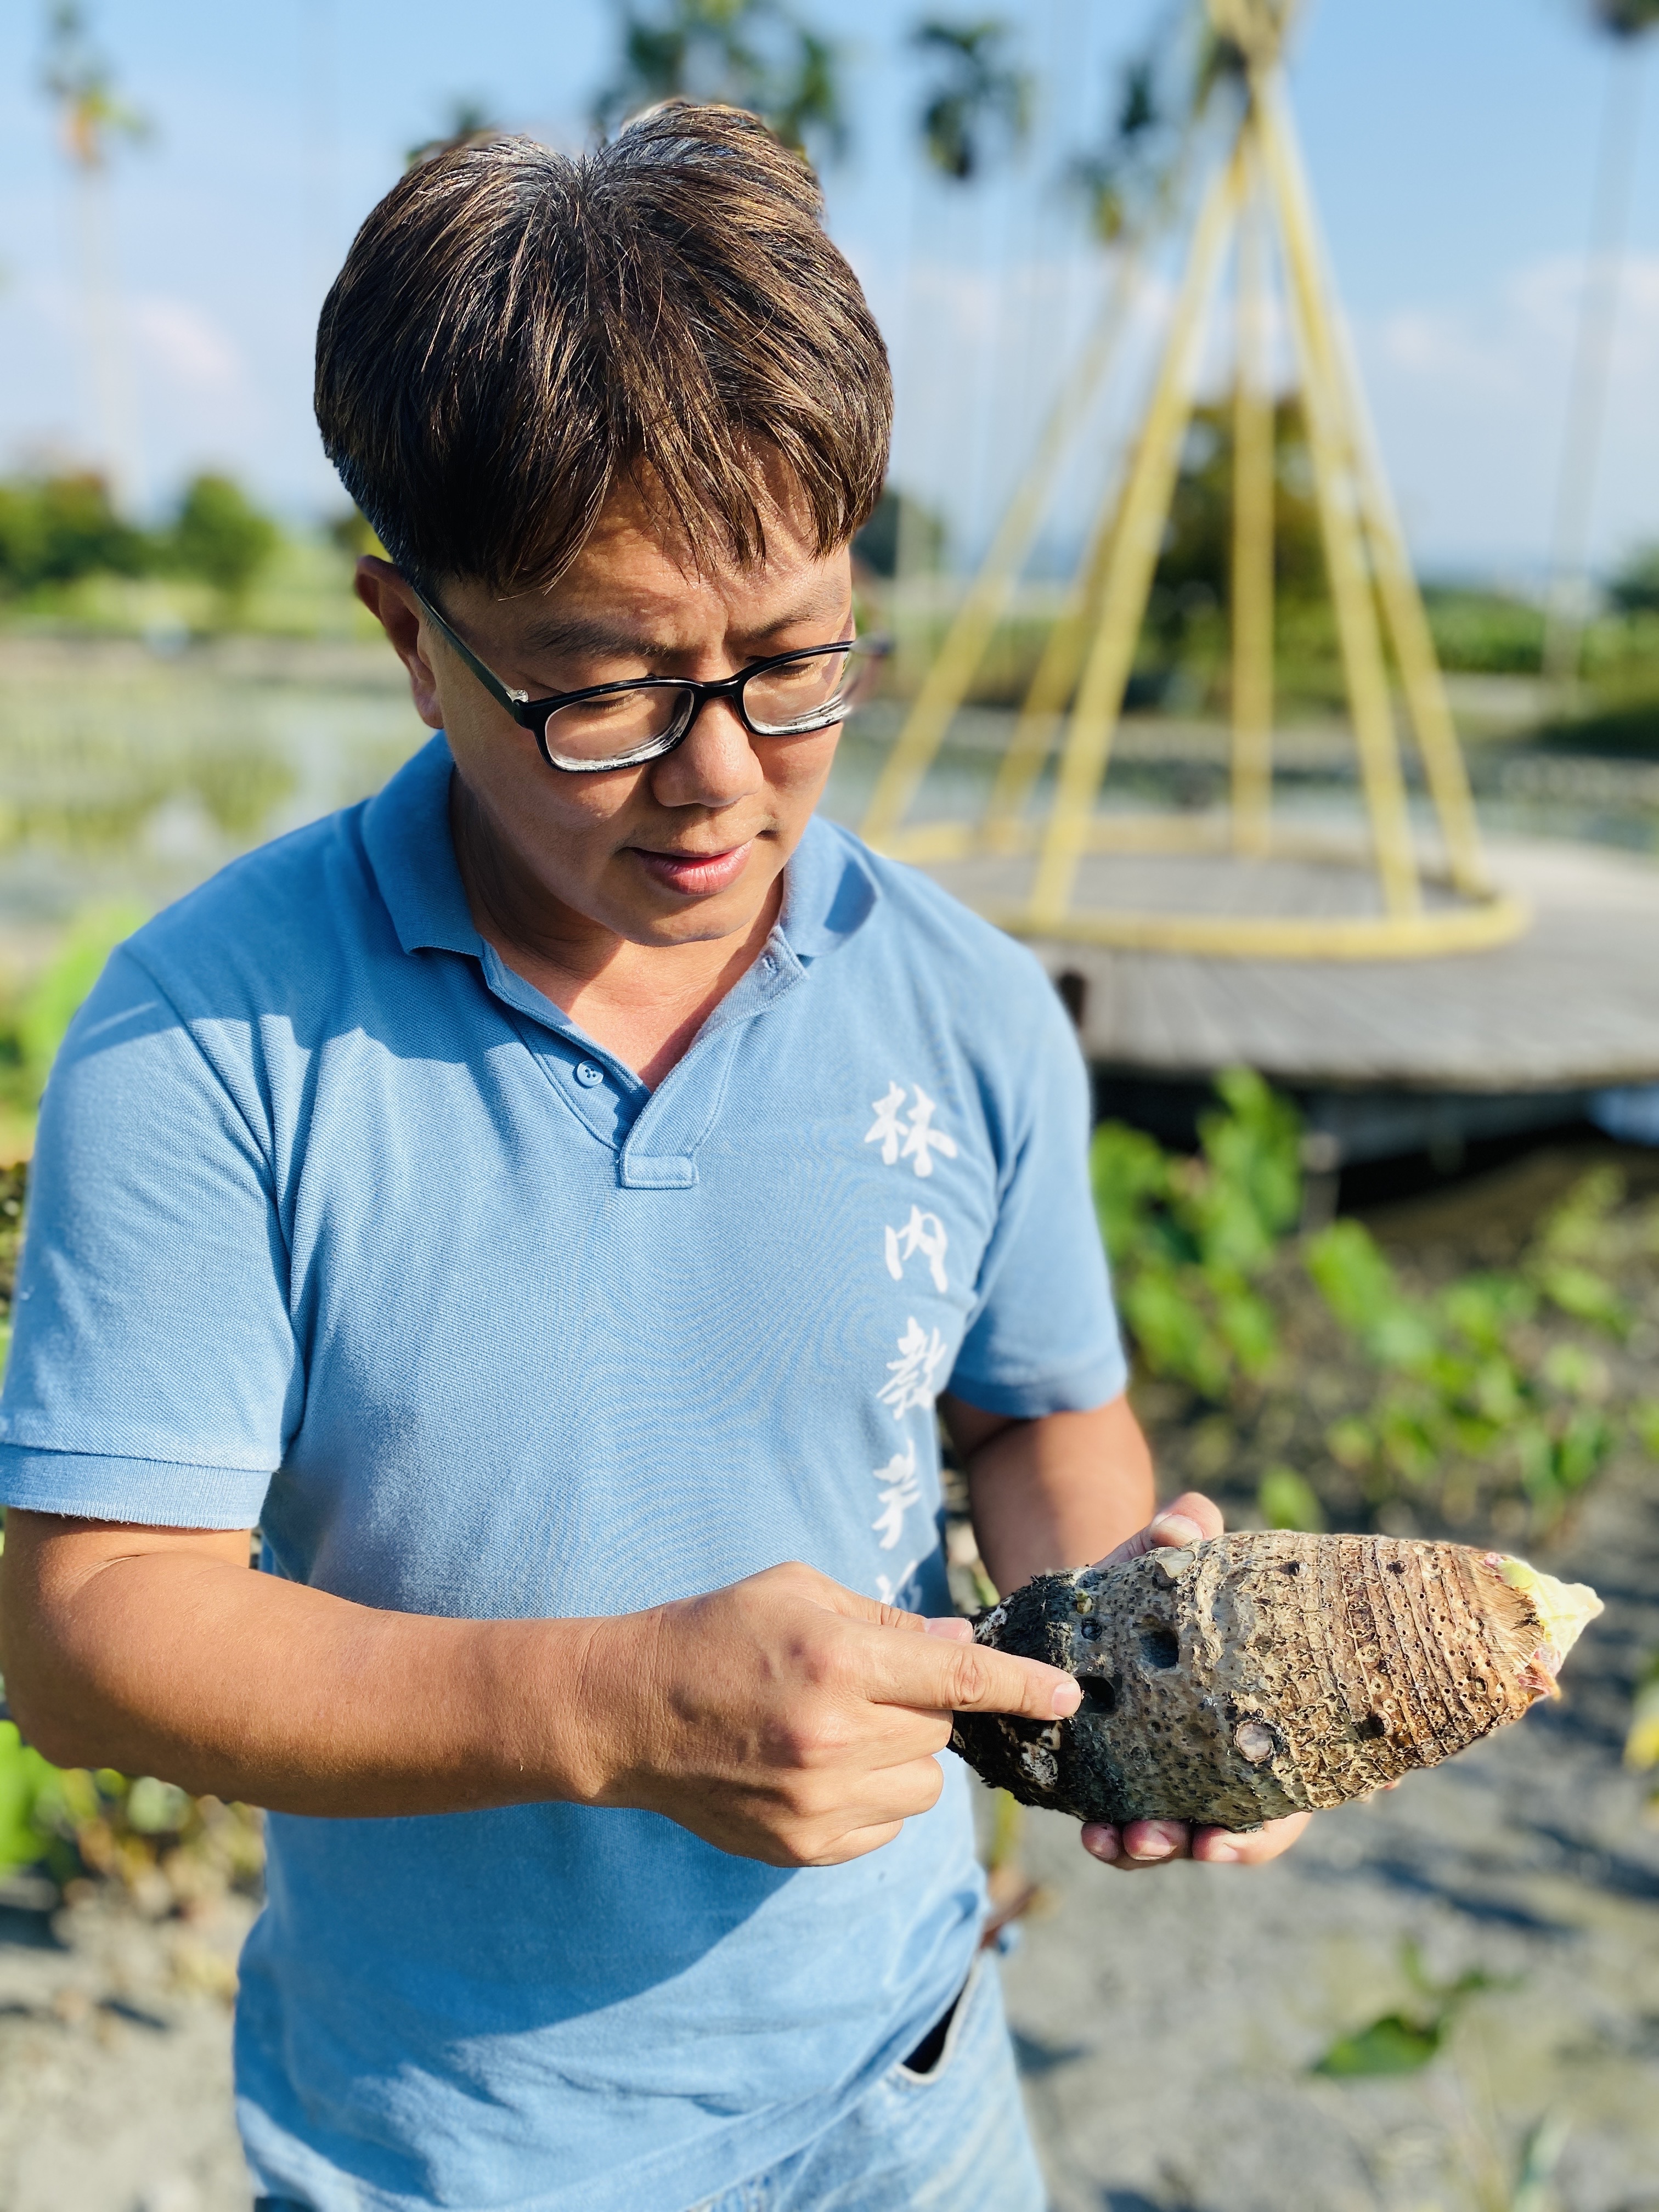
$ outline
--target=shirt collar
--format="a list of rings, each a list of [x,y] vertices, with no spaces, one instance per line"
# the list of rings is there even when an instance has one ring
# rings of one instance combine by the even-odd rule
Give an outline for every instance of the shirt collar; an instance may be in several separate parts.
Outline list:
[[[364,810],[362,837],[374,876],[404,951],[440,949],[482,957],[484,945],[472,921],[455,856],[449,827],[448,800],[453,760],[445,736],[440,732],[406,763]]]
[[[441,732],[408,761],[364,810],[362,835],[371,869],[404,952],[435,948],[483,957],[484,945],[471,918],[455,857],[449,824],[448,799],[453,760],[446,738]],[[814,816],[786,868],[784,899],[777,931],[796,957],[805,963],[836,950],[867,921],[880,895],[867,855],[849,834]]]

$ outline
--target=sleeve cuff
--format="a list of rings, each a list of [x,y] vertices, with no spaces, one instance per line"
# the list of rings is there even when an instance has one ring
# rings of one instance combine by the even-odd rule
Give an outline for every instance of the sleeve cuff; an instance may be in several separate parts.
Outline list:
[[[1115,1346],[1073,1368],[1022,1380],[982,1378],[959,1370],[953,1372],[947,1385],[949,1393],[986,1412],[1020,1419],[1039,1419],[1055,1413],[1091,1411],[1121,1396],[1129,1383],[1128,1367],[1121,1346]]]
[[[270,1473],[155,1460],[46,1450],[0,1443],[0,1504],[37,1512],[155,1527],[225,1529],[249,1528],[258,1523],[270,1481]]]

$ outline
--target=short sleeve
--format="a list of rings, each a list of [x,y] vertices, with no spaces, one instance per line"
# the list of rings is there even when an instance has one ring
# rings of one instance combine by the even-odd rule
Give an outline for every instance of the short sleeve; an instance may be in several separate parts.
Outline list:
[[[235,1528],[252,1525],[300,1410],[302,1375],[287,1305],[288,1267],[265,1147],[246,1108],[131,949],[118,949],[72,1027],[48,1083],[31,1176],[27,1224],[15,1296],[12,1347],[0,1402],[0,1502],[42,1511],[159,1525]]]
[[[1087,1411],[1121,1395],[1128,1378],[1089,1179],[1090,1090],[1086,1069],[1065,1012],[1041,975],[1038,1032],[1019,1072],[1018,1108],[1009,1115],[1010,1141],[997,1218],[981,1268],[976,1302],[948,1388],[953,1394],[988,1411],[1028,1419],[1059,1411]]]

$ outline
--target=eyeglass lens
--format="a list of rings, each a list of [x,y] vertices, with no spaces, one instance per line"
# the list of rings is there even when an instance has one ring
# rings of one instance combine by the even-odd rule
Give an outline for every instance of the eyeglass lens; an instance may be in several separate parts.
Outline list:
[[[743,687],[744,708],[751,727],[762,735],[804,734],[846,718],[868,695],[880,656],[857,643],[836,651],[813,654],[750,676]],[[634,690],[625,689],[560,708],[548,717],[544,740],[550,754],[579,764],[623,759],[672,740],[684,728],[696,694],[674,685],[653,685]]]

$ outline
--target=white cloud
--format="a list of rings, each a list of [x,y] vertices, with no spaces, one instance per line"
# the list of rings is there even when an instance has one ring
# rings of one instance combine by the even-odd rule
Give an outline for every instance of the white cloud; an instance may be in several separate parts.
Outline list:
[[[159,295],[143,295],[129,301],[125,315],[137,351],[151,370],[199,392],[225,393],[234,390],[245,380],[245,366],[238,348],[220,325],[199,307],[183,300]]]

